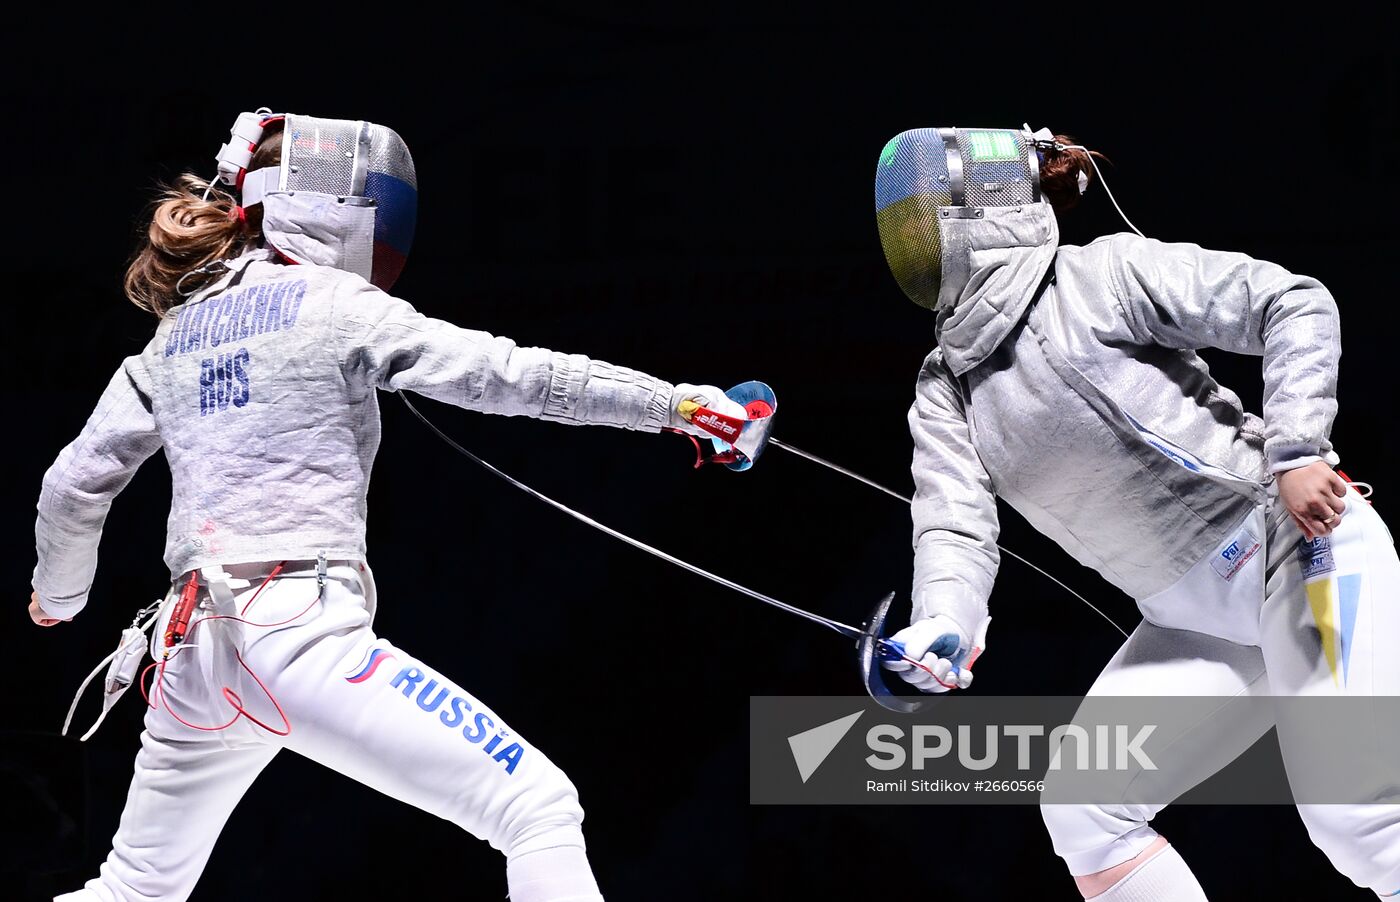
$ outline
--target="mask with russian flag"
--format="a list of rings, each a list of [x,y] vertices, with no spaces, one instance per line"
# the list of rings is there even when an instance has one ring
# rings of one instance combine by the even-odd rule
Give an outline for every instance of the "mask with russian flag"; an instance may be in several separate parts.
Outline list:
[[[359,274],[381,289],[389,290],[402,271],[414,237],[417,207],[416,174],[411,154],[402,138],[391,128],[363,121],[329,119],[262,111],[242,114],[232,129],[232,139],[219,153],[219,180],[240,190],[242,207],[263,204],[263,234],[267,243],[292,262],[323,265]],[[266,128],[282,123],[281,164],[251,171],[246,168]]]

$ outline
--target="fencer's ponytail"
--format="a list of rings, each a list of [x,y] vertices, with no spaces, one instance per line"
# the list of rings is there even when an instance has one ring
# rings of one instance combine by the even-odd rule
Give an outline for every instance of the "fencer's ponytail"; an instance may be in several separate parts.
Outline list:
[[[261,237],[261,205],[244,211],[234,197],[216,183],[212,188],[207,180],[186,172],[162,188],[152,206],[150,222],[142,242],[127,269],[124,281],[125,294],[134,305],[160,316],[221,275],[216,268],[201,271],[209,263],[236,256]],[[268,131],[253,158],[249,170],[278,164],[281,153],[280,129]]]
[[[1087,151],[1073,146],[1062,150],[1051,148],[1044,150],[1040,170],[1041,188],[1043,194],[1058,214],[1062,215],[1078,205],[1082,192],[1096,177],[1096,171],[1089,158],[1090,154],[1101,160],[1107,159],[1096,151]],[[1054,139],[1057,145],[1075,145],[1079,143],[1067,136],[1057,134]]]

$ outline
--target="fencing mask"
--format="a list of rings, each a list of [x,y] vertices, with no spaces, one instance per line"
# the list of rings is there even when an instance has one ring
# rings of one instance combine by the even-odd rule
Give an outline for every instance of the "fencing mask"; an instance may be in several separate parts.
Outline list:
[[[362,121],[325,119],[293,114],[273,114],[265,109],[240,115],[232,130],[232,139],[219,152],[219,181],[241,190],[241,206],[263,205],[263,235],[268,244],[293,262],[325,265],[358,274],[387,291],[398,278],[412,245],[416,221],[417,193],[414,163],[405,142],[390,128]],[[281,165],[248,172],[248,166],[266,128],[282,122]]]
[[[883,147],[877,167],[876,192],[877,223],[885,257],[900,287],[911,300],[925,308],[938,309],[947,247],[943,224],[954,219],[981,219],[986,207],[1010,207],[1042,202],[1035,136],[1026,131],[1007,129],[924,128],[903,132]]]

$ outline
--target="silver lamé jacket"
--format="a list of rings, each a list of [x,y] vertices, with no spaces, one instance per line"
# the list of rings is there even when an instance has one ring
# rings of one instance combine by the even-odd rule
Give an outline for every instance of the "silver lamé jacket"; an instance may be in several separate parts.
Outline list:
[[[364,559],[367,484],[381,435],[377,391],[408,389],[470,410],[658,432],[669,420],[673,385],[636,371],[546,349],[518,347],[513,341],[427,317],[354,274],[316,265],[279,265],[260,249],[233,260],[231,273],[163,318],[147,348],[122,362],[79,437],[63,450],[43,479],[36,531],[38,562],[32,583],[50,616],[69,618],[84,606],[95,572],[99,539],[110,504],[144,460],[163,448],[173,477],[165,560],[173,577],[210,564],[313,559],[323,551],[330,559]]]
[[[1081,247],[1059,245],[1057,224],[1048,204],[986,209],[985,218],[944,221],[944,265],[936,348],[924,362],[909,420],[914,441],[914,620],[946,612],[970,629],[984,616],[999,561],[996,495],[1079,560],[1137,601],[1146,618],[1163,626],[1193,629],[1250,645],[1256,640],[1269,526],[1273,473],[1318,459],[1338,462],[1328,438],[1333,417],[1340,344],[1337,306],[1321,283],[1247,256],[1117,234]],[[1264,417],[1244,411],[1238,396],[1217,383],[1195,350],[1208,347],[1264,357]]]

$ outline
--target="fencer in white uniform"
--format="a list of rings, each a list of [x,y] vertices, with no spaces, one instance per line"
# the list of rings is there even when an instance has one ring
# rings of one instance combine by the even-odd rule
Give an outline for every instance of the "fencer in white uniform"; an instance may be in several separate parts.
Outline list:
[[[192,891],[228,814],[279,750],[290,749],[460,826],[505,853],[510,897],[517,902],[601,899],[585,854],[578,795],[561,769],[467,689],[374,633],[375,591],[365,549],[366,492],[380,434],[378,392],[411,390],[469,410],[657,432],[666,426],[696,431],[676,410],[686,399],[743,417],[715,387],[674,385],[633,370],[515,342],[426,317],[385,291],[402,266],[412,236],[417,181],[407,147],[382,125],[260,113],[242,115],[220,157],[220,177],[242,200],[190,178],[157,211],[142,273],[170,270],[194,232],[213,230],[227,252],[193,259],[175,287],[189,297],[152,296],[152,275],[132,295],[162,315],[151,343],[121,364],[83,430],[46,473],[38,510],[34,618],[45,625],[74,617],[88,601],[104,519],[112,501],[146,459],[163,449],[173,476],[166,556],[174,586],[153,635],[158,667],[127,804],[100,875],[62,899],[125,902],[186,899]],[[181,645],[161,642],[181,595],[196,602]]]
[[[909,420],[915,447],[913,619],[896,637],[932,671],[888,663],[921,690],[938,692],[971,684],[970,664],[986,645],[989,597],[998,566],[996,498],[1000,497],[1065,550],[1136,600],[1144,619],[1089,691],[1091,695],[1367,696],[1400,694],[1400,568],[1390,534],[1372,506],[1330,468],[1339,462],[1328,437],[1335,412],[1340,338],[1338,306],[1319,282],[1247,256],[1117,234],[1081,247],[1060,245],[1055,210],[1076,202],[1095,170],[1084,151],[1044,130],[918,129],[892,139],[877,164],[877,219],[888,262],[906,295],[935,312],[937,346],[924,362]],[[1203,891],[1181,858],[1149,825],[1160,805],[1045,805],[1042,812],[1052,839],[1084,896],[1111,902],[1202,899]],[[1400,805],[1299,805],[1311,837],[1341,873],[1384,897],[1400,891]],[[1245,412],[1237,396],[1214,380],[1196,351],[1206,347],[1263,357],[1264,417]],[[1221,716],[1196,728],[1212,735],[1215,755],[1201,770],[1212,774],[1246,749],[1272,725],[1268,719]],[[1303,766],[1299,726],[1280,724],[1280,748],[1291,771]],[[1394,756],[1377,730],[1336,740],[1374,746],[1377,757]],[[1391,799],[1391,786],[1378,785],[1358,798]]]

